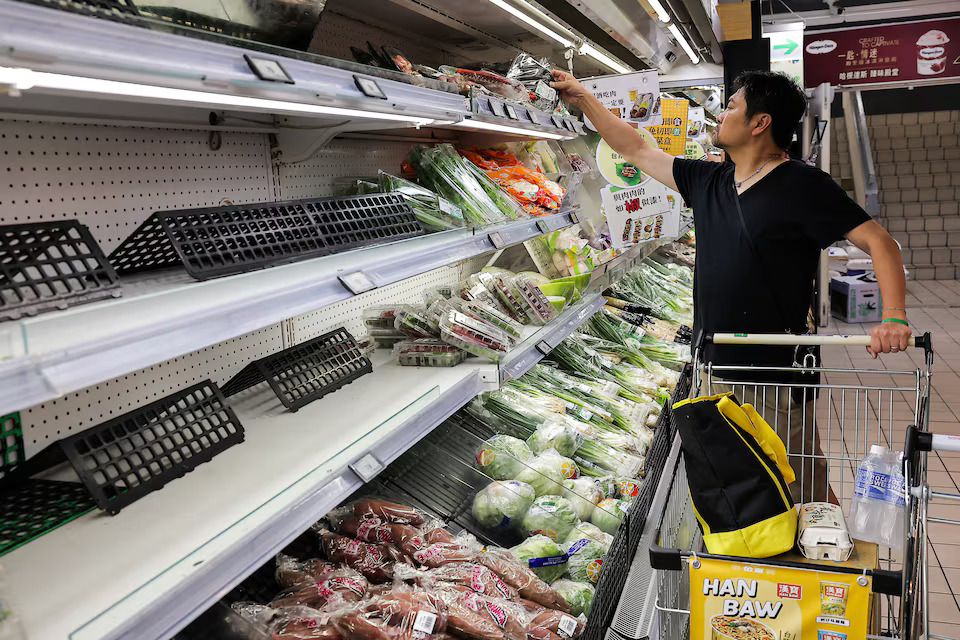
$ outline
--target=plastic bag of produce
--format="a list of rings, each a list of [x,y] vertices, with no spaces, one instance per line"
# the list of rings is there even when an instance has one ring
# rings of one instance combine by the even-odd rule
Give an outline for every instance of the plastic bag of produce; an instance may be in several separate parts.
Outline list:
[[[428,189],[399,177],[394,176],[381,171],[379,175],[380,192],[388,193],[392,192],[401,194],[427,231],[439,231],[464,227],[465,223],[462,210],[457,206],[447,201]]]
[[[519,522],[535,499],[535,492],[532,486],[525,483],[516,481],[499,481],[491,483],[477,493],[473,501],[472,512],[474,517],[480,525],[489,529],[500,529],[514,526]]]
[[[584,530],[575,529],[567,536],[568,573],[573,579],[578,581],[596,583],[601,572],[605,556],[613,539],[611,535],[605,533],[589,523],[581,523],[578,527],[584,525],[592,527],[594,531],[588,533]]]
[[[304,606],[294,606],[274,607],[251,602],[232,603],[231,608],[257,628],[261,630],[275,640],[343,640],[332,621],[333,615]]]
[[[617,479],[617,492],[620,499],[630,503],[634,502],[639,495],[642,484],[642,480],[631,478],[621,477]]]
[[[611,535],[615,534],[622,520],[625,519],[629,511],[630,503],[622,500],[608,498],[601,501],[596,507],[591,517],[591,522],[603,531]]]
[[[565,477],[564,463],[570,459],[561,457],[555,450],[549,450],[527,461],[525,468],[514,478],[519,482],[523,482],[533,487],[537,496],[550,495],[561,495],[563,491],[563,481]],[[553,455],[544,455],[552,451]]]
[[[535,460],[538,459],[543,462],[552,465],[559,470],[565,479],[571,479],[578,478],[580,474],[578,465],[570,457],[562,456],[556,449],[548,448],[536,456]],[[562,495],[563,491],[557,491],[556,495]]]
[[[528,535],[544,535],[555,541],[563,541],[579,520],[573,505],[565,498],[559,495],[545,495],[535,499],[522,520],[523,531]]]
[[[269,605],[273,607],[279,607],[299,605],[307,606],[316,609],[335,609],[362,600],[369,585],[365,578],[359,571],[349,568],[341,567],[330,572],[324,576],[322,581],[298,585],[282,592]]]
[[[527,444],[523,440],[507,435],[498,434],[493,436],[481,444],[476,454],[478,468],[495,480],[505,480],[513,478],[522,471],[526,463],[532,458],[533,454]]]
[[[397,570],[398,579],[412,581],[424,589],[431,589],[437,587],[439,583],[448,582],[467,587],[477,592],[488,596],[515,599],[518,595],[516,590],[508,585],[489,569],[481,564],[462,562],[427,570],[417,570],[407,566],[398,565]]]
[[[355,515],[368,518],[375,517],[385,522],[390,522],[402,524],[407,524],[417,527],[423,524],[425,520],[424,514],[415,509],[405,505],[374,499],[363,499],[354,503],[351,507]]]
[[[450,605],[459,604],[477,614],[483,619],[492,623],[501,630],[505,640],[526,640],[525,628],[527,616],[526,612],[522,605],[502,598],[489,597],[478,593],[468,588],[457,585],[449,585],[436,591]]]
[[[471,534],[465,533],[456,536],[453,542],[439,541],[428,544],[410,554],[416,563],[430,568],[434,568],[457,562],[474,562],[482,546]]]
[[[464,160],[448,145],[440,145],[431,148],[413,147],[410,156],[411,163],[417,171],[418,180],[425,186],[461,209],[465,220],[471,225],[480,226],[505,221],[507,217],[490,197],[475,175],[469,168],[469,163]]]
[[[593,585],[586,582],[580,582],[564,579],[554,581],[551,586],[555,589],[570,603],[572,615],[576,616],[589,614],[595,592]]]
[[[510,586],[517,589],[520,597],[543,606],[564,611],[569,611],[569,606],[562,597],[545,582],[538,577],[526,564],[511,552],[501,548],[489,546],[479,555],[479,562],[491,570]]]
[[[533,435],[526,441],[532,453],[539,454],[549,449],[553,449],[562,456],[569,458],[573,456],[583,441],[583,436],[565,420],[549,418],[539,425]]]
[[[321,582],[325,577],[337,568],[331,563],[315,558],[302,561],[287,555],[280,553],[275,558],[276,565],[275,578],[278,584],[285,589],[309,583]]]
[[[567,566],[567,560],[566,551],[555,541],[546,535],[535,535],[528,538],[510,550],[513,554],[528,565],[538,577],[548,583],[557,579],[565,573]]]
[[[574,508],[579,519],[588,522],[596,505],[605,497],[603,491],[594,478],[582,477],[564,481],[564,496]]]

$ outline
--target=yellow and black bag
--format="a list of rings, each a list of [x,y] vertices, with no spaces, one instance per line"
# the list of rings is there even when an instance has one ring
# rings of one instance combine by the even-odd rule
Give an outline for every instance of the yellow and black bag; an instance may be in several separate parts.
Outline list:
[[[740,405],[730,393],[685,400],[674,405],[674,415],[679,431],[693,506],[704,533],[704,542],[709,553],[758,558],[771,556],[788,551],[794,546],[797,526],[797,514],[787,485],[796,479],[787,459],[786,449],[777,434],[749,404]]]

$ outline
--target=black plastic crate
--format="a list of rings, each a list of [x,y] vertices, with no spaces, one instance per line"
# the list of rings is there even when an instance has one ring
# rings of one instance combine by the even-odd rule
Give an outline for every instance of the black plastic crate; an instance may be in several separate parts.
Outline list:
[[[113,514],[147,494],[161,488],[168,482],[183,475],[233,445],[243,441],[243,427],[215,384],[207,380],[65,439],[53,446],[60,446],[99,508]]]
[[[60,221],[0,226],[0,320],[14,320],[20,317],[122,295],[116,274],[87,228],[75,219]]]
[[[0,416],[0,478],[13,471],[24,461],[24,447],[20,414],[15,413]]]
[[[190,276],[199,280],[245,272],[420,235],[425,231],[405,199],[396,194],[369,194],[362,195],[160,212],[154,213],[109,256],[118,273],[123,274],[183,265]]]
[[[130,22],[140,14],[132,0],[19,0],[31,4],[113,21]]]
[[[86,488],[81,483],[44,480],[30,480],[0,494],[0,555],[7,553],[52,530],[92,510],[95,506]]]
[[[269,384],[283,405],[295,412],[301,407],[334,391],[364,375],[372,372],[372,364],[359,348],[353,336],[342,327],[310,340],[250,363],[223,386],[224,395],[231,396],[265,381]]]

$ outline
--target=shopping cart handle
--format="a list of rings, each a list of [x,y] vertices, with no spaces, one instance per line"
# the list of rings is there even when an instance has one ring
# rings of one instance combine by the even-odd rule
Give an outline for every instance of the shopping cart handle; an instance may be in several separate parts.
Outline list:
[[[724,345],[783,345],[787,346],[806,345],[821,345],[870,346],[871,338],[867,335],[838,335],[806,334],[800,335],[783,333],[779,334],[718,333],[705,335],[705,341]],[[923,335],[911,337],[909,341],[909,346],[923,349],[927,352],[933,351],[930,333],[924,333]]]

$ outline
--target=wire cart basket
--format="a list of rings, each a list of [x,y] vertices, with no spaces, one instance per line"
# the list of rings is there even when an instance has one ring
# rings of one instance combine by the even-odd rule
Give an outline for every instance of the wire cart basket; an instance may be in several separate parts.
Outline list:
[[[779,421],[787,420],[787,428],[809,428],[819,433],[821,451],[808,450],[812,442],[790,436],[783,438],[803,499],[821,501],[835,497],[847,515],[853,494],[858,466],[873,444],[903,450],[905,514],[902,549],[878,548],[879,569],[865,569],[858,583],[873,590],[866,638],[930,639],[927,600],[927,524],[930,520],[960,524],[956,522],[926,517],[926,502],[931,498],[960,498],[928,490],[926,452],[938,449],[960,451],[960,437],[928,434],[931,374],[933,359],[930,334],[911,339],[911,347],[924,349],[923,364],[912,370],[843,369],[820,366],[804,370],[819,373],[819,382],[770,382],[772,372],[796,373],[796,369],[777,367],[721,366],[702,360],[702,348],[695,353],[692,396],[714,395],[732,390],[741,403],[751,403],[775,431]],[[766,567],[846,574],[860,574],[860,569],[789,562],[779,557],[764,559],[724,557],[703,553],[702,535],[690,498],[683,458],[677,441],[675,464],[664,472],[659,514],[651,516],[646,600],[631,596],[640,619],[628,634],[615,628],[618,636],[670,640],[699,639],[700,630],[691,630],[690,568],[700,569],[702,559],[717,559],[761,568],[747,569],[762,573]],[[716,334],[705,339],[719,345],[814,345],[869,346],[870,336]],[[843,634],[811,635],[805,626],[802,638],[854,638]],[[804,404],[789,400],[796,389],[807,389]],[[813,468],[825,469],[826,487]]]

